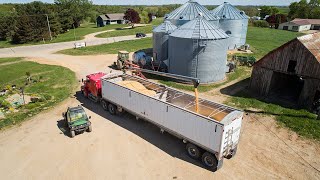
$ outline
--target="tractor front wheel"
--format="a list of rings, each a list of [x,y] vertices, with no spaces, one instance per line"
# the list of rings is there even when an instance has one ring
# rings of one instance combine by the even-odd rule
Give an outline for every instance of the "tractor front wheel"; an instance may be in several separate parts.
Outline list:
[[[87,132],[92,132],[92,126],[90,125],[87,130]]]
[[[71,138],[75,137],[75,131],[73,130],[70,131],[70,136]]]

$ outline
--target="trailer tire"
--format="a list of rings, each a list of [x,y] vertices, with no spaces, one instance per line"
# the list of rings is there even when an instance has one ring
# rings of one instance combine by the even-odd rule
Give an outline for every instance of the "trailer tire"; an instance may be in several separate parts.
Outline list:
[[[218,161],[216,157],[212,154],[208,152],[205,152],[202,156],[202,161],[205,167],[212,170],[216,170],[218,165]]]
[[[71,138],[75,137],[75,131],[73,130],[70,131],[70,136]]]
[[[200,158],[201,154],[200,150],[196,145],[189,143],[186,145],[186,149],[188,154],[191,158],[196,159]]]
[[[108,109],[108,103],[104,100],[102,100],[101,103],[102,108],[107,111]]]
[[[87,130],[87,132],[92,132],[92,125],[90,125]]]
[[[108,105],[108,110],[111,115],[115,115],[116,113],[116,106],[110,103]]]

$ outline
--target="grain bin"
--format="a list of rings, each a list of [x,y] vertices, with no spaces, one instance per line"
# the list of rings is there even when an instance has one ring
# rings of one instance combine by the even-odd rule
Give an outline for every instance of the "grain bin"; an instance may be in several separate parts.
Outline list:
[[[228,47],[228,49],[235,49],[246,43],[246,37],[248,25],[248,21],[249,17],[246,15],[244,11],[241,11],[233,6],[229,3],[228,2],[224,2],[224,3],[218,6],[218,7],[211,11],[212,15],[218,16],[220,18],[219,23],[219,27],[225,31],[230,37],[230,43]]]
[[[168,44],[169,34],[173,32],[177,27],[174,25],[169,21],[165,20],[164,23],[163,23],[156,27],[153,31],[153,59],[156,61],[160,62],[165,60],[168,59]]]
[[[184,4],[170,13],[171,14],[166,15],[165,18],[166,19],[173,23],[174,25],[179,26],[180,26],[194,19],[200,14],[207,20],[211,22],[212,24],[217,25],[218,25],[219,21],[219,18],[211,14],[209,10],[195,1],[191,0],[190,0]]]
[[[181,26],[169,35],[169,65],[168,69],[170,73],[199,78],[201,83],[211,83],[225,79],[227,56],[228,36],[225,32],[209,22],[203,16],[198,16],[197,18]]]

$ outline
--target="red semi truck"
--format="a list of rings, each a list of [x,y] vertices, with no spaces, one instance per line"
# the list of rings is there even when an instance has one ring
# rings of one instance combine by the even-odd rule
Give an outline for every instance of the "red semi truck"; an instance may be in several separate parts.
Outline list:
[[[84,96],[90,99],[95,102],[99,102],[101,98],[101,78],[106,75],[106,74],[102,72],[100,72],[96,73],[87,75],[85,80],[82,80],[83,84],[81,87],[81,90]]]

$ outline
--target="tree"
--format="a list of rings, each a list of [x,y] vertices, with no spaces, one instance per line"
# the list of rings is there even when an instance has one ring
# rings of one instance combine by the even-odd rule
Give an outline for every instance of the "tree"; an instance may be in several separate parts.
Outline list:
[[[279,9],[275,7],[267,6],[263,6],[259,8],[261,9],[260,13],[260,17],[262,18],[265,18],[266,15],[274,15],[278,13],[279,11]]]
[[[124,19],[129,21],[129,22],[133,24],[135,23],[140,23],[140,19],[141,20],[138,12],[133,9],[129,8],[125,13]],[[131,25],[133,26],[135,25]]]
[[[18,44],[22,44],[24,43],[33,41],[33,31],[30,19],[30,17],[26,16],[21,16],[19,19],[19,21],[17,21],[16,28],[15,32],[12,37],[12,42]]]
[[[92,1],[88,0],[55,0],[54,2],[57,6],[57,11],[58,11],[61,22],[63,22],[62,26],[64,30],[68,27],[70,28],[74,25],[76,28],[80,26],[81,22],[82,21],[86,19],[86,17],[89,17],[91,13],[92,9]],[[70,23],[71,18],[72,19],[72,23],[70,25]]]
[[[307,1],[308,0],[302,0],[299,2],[295,2],[291,3],[289,7],[290,11],[289,12],[289,16],[291,19],[298,18],[304,18],[319,19],[320,17],[320,0],[310,0],[309,4]]]
[[[150,22],[149,21],[148,12],[144,11],[141,11],[143,12],[139,15],[141,20],[140,19],[141,23],[142,23],[146,24]]]
[[[272,15],[267,18],[266,21],[268,22],[270,27],[273,27],[277,29],[279,25],[279,24],[283,23],[287,21],[287,17],[283,14],[275,14],[277,15]]]

